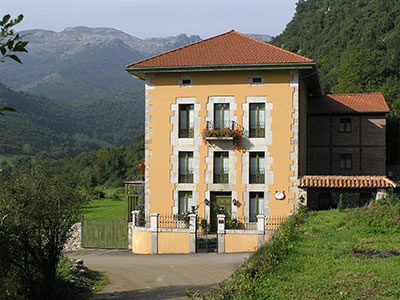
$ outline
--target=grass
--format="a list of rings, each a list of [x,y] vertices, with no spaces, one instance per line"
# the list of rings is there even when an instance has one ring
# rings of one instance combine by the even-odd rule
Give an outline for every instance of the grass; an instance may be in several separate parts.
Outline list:
[[[126,201],[124,192],[124,188],[113,188],[105,189],[101,186],[95,188],[96,196],[84,207],[83,211],[85,219],[94,220],[118,220],[126,218]],[[104,198],[100,198],[98,195],[99,191],[104,193]]]
[[[306,213],[305,218],[296,222],[289,220],[275,238],[272,242],[266,244],[244,265],[237,270],[232,277],[223,283],[206,298],[211,299],[355,299],[400,299],[400,256],[394,256],[387,258],[371,258],[355,255],[356,250],[400,251],[400,200],[396,203],[379,203],[371,208],[359,208],[340,211],[336,210]]]
[[[70,267],[76,262],[66,257],[62,257],[58,266],[57,271],[57,275],[58,279],[56,288],[55,288],[57,299],[64,300],[87,300],[91,298],[95,293],[103,288],[110,281],[106,275],[96,271],[88,270],[83,273],[76,269]]]

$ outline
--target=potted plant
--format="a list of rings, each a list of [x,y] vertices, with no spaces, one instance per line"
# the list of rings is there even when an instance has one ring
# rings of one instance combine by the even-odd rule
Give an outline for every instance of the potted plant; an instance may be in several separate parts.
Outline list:
[[[207,231],[207,224],[208,226],[207,221],[206,219],[202,219],[200,223],[200,226],[202,230],[202,233],[206,233]]]

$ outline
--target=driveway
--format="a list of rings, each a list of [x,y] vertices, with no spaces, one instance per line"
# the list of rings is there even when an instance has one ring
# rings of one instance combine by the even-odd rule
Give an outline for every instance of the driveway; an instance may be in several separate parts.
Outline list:
[[[193,292],[200,290],[203,295],[208,292],[220,282],[227,278],[234,271],[234,267],[244,262],[251,255],[247,253],[223,254],[208,253],[200,254],[168,255],[136,255],[127,250],[82,250],[68,254],[69,258],[84,259],[85,265],[94,270],[106,273],[110,279],[110,283],[92,299],[113,299],[117,300],[128,299],[185,299],[186,290]]]

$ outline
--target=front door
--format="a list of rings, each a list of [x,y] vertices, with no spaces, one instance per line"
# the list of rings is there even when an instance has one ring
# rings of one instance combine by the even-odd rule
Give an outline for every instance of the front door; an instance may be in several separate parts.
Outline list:
[[[211,209],[210,218],[210,231],[212,232],[216,232],[217,230],[217,215],[219,214],[223,214],[226,216],[226,220],[230,219],[231,217],[232,206],[231,203],[231,192],[212,192],[211,195],[211,204],[210,211]]]

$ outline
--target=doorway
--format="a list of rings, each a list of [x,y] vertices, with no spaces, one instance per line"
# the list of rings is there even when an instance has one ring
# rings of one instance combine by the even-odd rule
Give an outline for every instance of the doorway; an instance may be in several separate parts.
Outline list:
[[[211,192],[210,196],[211,200],[210,213],[210,232],[214,232],[213,233],[217,232],[217,215],[219,214],[223,214],[226,216],[226,220],[230,219],[231,218],[232,208],[232,199],[231,192]]]

